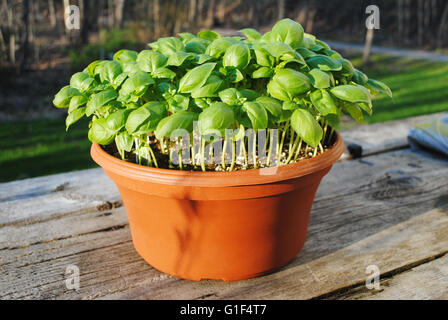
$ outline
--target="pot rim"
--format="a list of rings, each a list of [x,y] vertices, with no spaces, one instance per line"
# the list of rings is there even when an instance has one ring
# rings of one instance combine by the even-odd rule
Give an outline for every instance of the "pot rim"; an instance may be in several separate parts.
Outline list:
[[[91,149],[91,156],[95,162],[108,172],[131,179],[169,185],[197,186],[208,187],[225,187],[266,184],[295,178],[313,173],[322,170],[331,166],[338,160],[344,151],[345,146],[340,134],[336,132],[337,138],[332,147],[315,157],[290,164],[280,166],[257,169],[241,170],[228,172],[198,171],[186,171],[158,168],[144,166],[124,161],[113,156],[104,151],[99,144],[93,143]]]

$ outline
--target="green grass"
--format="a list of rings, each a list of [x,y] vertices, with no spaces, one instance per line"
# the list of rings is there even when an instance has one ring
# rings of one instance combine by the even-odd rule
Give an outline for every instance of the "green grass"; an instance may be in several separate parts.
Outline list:
[[[95,163],[89,158],[90,143],[87,138],[87,119],[71,127],[68,133],[65,132],[65,124],[63,118],[53,120],[25,121],[9,123],[0,123],[0,182],[26,178],[95,167]],[[379,55],[373,55],[369,66],[361,69],[371,77],[384,82],[390,86],[394,94],[394,100],[380,97],[374,101],[374,115],[366,118],[367,122],[371,123],[403,118],[448,110],[448,64],[430,62]],[[350,57],[356,66],[360,63],[360,57],[358,55]]]
[[[66,135],[65,130],[65,124],[63,119],[57,119],[53,120],[24,121],[8,123],[0,123],[0,182],[8,181],[63,172],[94,167],[97,165],[91,160],[89,153],[91,143],[87,140],[87,129],[88,123],[86,120],[74,125]]]
[[[361,68],[370,77],[384,82],[390,87],[394,95],[393,100],[387,97],[379,96],[373,102],[374,107],[372,116],[366,117],[368,123],[382,122],[390,120],[405,118],[420,115],[439,112],[448,110],[448,63],[439,63],[381,55],[372,55],[371,62],[368,66]],[[356,66],[360,63],[361,58],[357,56],[351,59]]]

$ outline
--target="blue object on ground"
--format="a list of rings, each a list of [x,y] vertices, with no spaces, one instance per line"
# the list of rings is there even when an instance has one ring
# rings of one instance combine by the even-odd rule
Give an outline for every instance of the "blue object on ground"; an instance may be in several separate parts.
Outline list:
[[[410,129],[408,136],[408,140],[412,148],[418,148],[422,147],[436,151],[448,156],[448,113],[434,120],[424,123],[417,125],[413,128]]]

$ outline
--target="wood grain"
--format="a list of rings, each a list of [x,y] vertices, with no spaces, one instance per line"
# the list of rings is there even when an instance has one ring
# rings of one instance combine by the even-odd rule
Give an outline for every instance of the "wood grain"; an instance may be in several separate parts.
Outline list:
[[[359,284],[365,276],[365,265],[373,260],[380,260],[381,270],[388,272],[408,266],[441,253],[447,248],[447,239],[428,237],[438,230],[443,230],[442,235],[448,235],[443,211],[424,220],[411,223],[412,227],[401,225],[438,206],[442,207],[448,199],[448,188],[446,179],[448,168],[447,163],[407,150],[367,157],[369,164],[364,159],[337,163],[323,182],[318,192],[311,217],[308,240],[302,252],[287,266],[278,272],[261,278],[233,283],[214,281],[191,282],[167,276],[148,266],[133,249],[123,207],[100,212],[94,207],[90,211],[76,212],[28,224],[11,224],[3,227],[0,236],[0,255],[1,259],[0,298],[42,298],[81,299],[104,298],[148,298],[153,299],[176,298],[312,298],[321,296]],[[81,288],[79,292],[67,290],[64,283],[66,266],[71,264],[79,266],[81,273]],[[404,243],[417,234],[422,239],[412,243],[412,250],[402,248]],[[374,250],[376,244],[380,245],[380,250]]]
[[[103,299],[116,298],[155,299],[308,299],[312,298],[341,299],[446,298],[446,269],[444,265],[448,248],[448,212],[444,209],[448,203],[448,163],[445,159],[423,152],[412,152],[408,149],[393,151],[408,146],[404,138],[410,126],[434,116],[433,115],[347,130],[342,134],[349,143],[353,139],[362,144],[365,152],[362,159],[338,162],[323,180],[313,206],[306,245],[297,257],[281,270],[263,277],[232,283],[206,280],[199,282],[186,281],[163,274],[146,264],[135,251],[132,245],[125,209],[114,185],[99,168],[0,184],[0,299]],[[366,268],[370,264],[378,265],[381,271],[383,291],[373,292],[365,288]],[[68,265],[78,265],[81,275],[81,287],[79,291],[68,290],[65,285],[65,272]],[[400,144],[391,143],[401,140]]]

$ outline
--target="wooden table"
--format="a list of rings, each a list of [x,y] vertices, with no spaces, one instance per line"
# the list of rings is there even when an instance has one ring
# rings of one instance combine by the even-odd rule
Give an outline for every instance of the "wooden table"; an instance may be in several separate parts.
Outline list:
[[[246,299],[442,299],[448,298],[448,160],[434,154],[411,151],[405,138],[411,125],[433,116],[410,119],[354,128],[343,132],[346,143],[355,142],[363,146],[363,158],[353,160],[346,154],[323,180],[314,202],[306,245],[293,261],[277,272],[254,279],[230,283],[207,280],[196,282],[183,280],[160,273],[144,262],[133,248],[125,210],[115,187],[100,168],[0,184],[0,299]],[[68,265],[77,265],[80,273],[80,290],[66,289],[66,273]],[[373,265],[380,270],[380,290],[366,288],[367,268]]]

